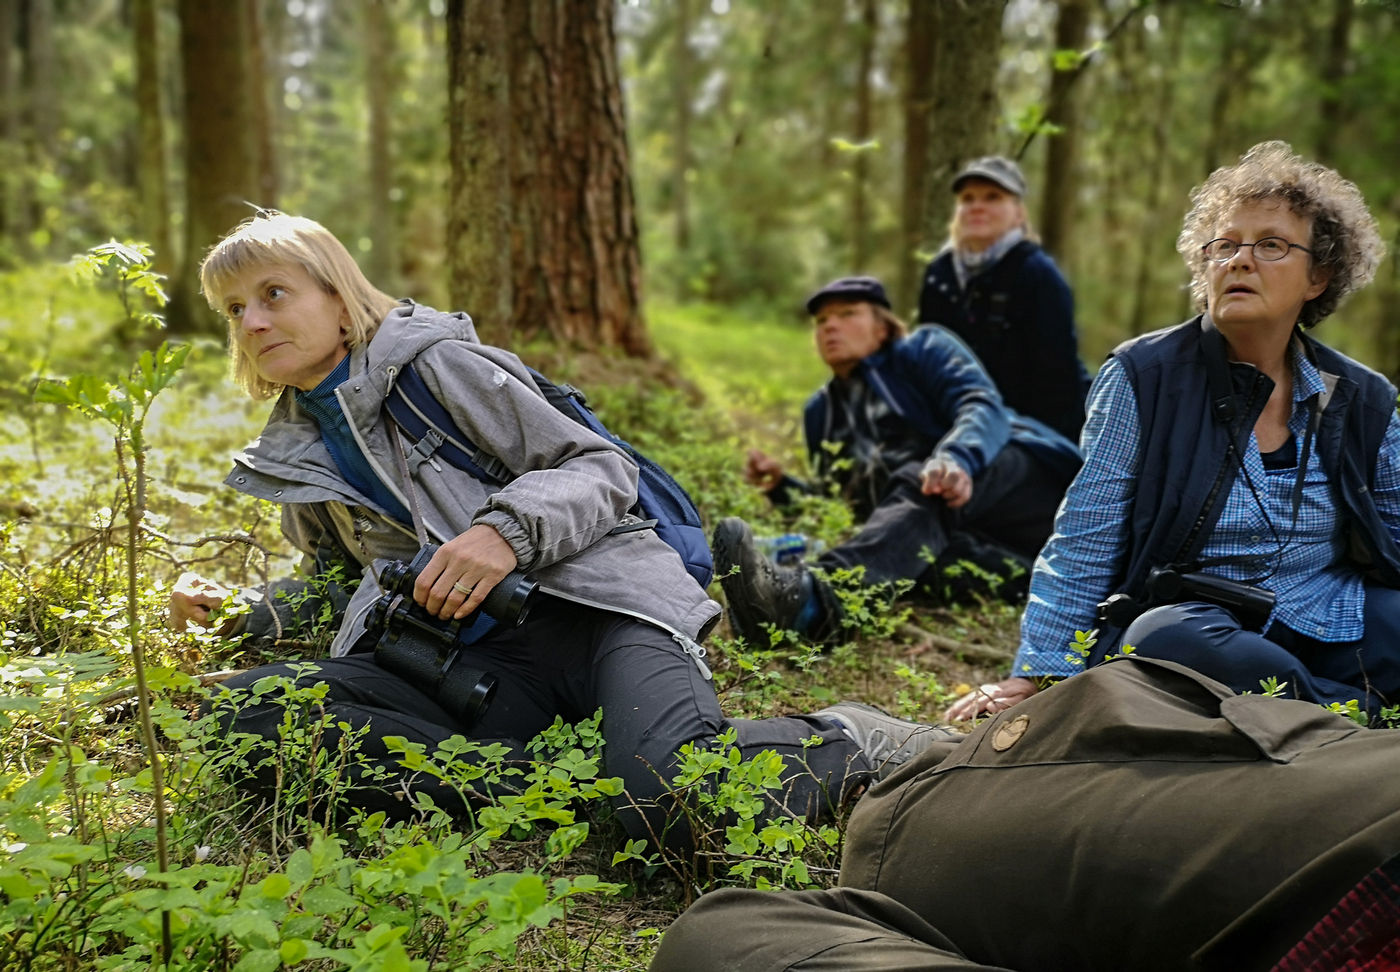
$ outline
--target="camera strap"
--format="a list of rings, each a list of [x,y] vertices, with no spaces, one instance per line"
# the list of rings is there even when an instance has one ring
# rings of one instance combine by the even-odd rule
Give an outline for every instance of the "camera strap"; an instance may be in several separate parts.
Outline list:
[[[1206,357],[1213,412],[1227,427],[1227,462],[1233,459],[1278,547],[1274,557],[1280,562],[1287,542],[1278,532],[1247,468],[1236,443],[1242,437],[1244,416],[1240,412],[1230,382],[1228,368],[1222,349],[1216,348],[1217,354],[1207,353]],[[1291,493],[1291,516],[1287,532],[1290,537],[1296,530],[1300,513],[1308,466],[1316,433],[1321,421],[1322,406],[1315,394],[1307,400],[1308,416],[1301,448],[1297,457],[1293,487]],[[1224,565],[1254,559],[1231,556],[1196,561],[1195,568]]]

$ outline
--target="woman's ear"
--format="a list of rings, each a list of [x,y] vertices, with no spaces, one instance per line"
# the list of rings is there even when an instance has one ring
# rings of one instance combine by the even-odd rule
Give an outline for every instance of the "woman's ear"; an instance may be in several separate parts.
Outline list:
[[[1314,299],[1322,294],[1326,289],[1330,282],[1332,275],[1331,271],[1314,266],[1310,274],[1310,285],[1305,294],[1305,302]]]

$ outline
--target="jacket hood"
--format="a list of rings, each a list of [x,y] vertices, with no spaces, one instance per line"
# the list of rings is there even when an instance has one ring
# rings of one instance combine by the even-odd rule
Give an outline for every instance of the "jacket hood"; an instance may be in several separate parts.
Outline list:
[[[365,358],[366,371],[372,375],[389,367],[401,368],[429,346],[444,340],[455,340],[480,345],[472,319],[464,312],[444,312],[404,299],[382,321],[374,339],[366,349]]]

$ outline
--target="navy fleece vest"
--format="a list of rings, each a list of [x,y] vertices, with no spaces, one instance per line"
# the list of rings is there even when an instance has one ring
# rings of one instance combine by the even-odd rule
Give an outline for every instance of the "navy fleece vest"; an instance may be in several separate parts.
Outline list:
[[[1203,315],[1179,325],[1126,342],[1113,352],[1135,388],[1141,433],[1141,469],[1130,523],[1125,574],[1117,591],[1138,596],[1151,566],[1189,566],[1197,558],[1221,512],[1240,465],[1227,448],[1232,428],[1241,451],[1274,386],[1272,380],[1248,364],[1226,362],[1225,340]],[[1332,390],[1323,404],[1315,444],[1329,479],[1337,484],[1343,508],[1342,527],[1348,534],[1348,559],[1371,580],[1400,589],[1400,551],[1382,521],[1370,493],[1379,446],[1396,407],[1396,390],[1383,376],[1303,335],[1304,348]],[[1220,377],[1214,389],[1208,376],[1213,368]]]

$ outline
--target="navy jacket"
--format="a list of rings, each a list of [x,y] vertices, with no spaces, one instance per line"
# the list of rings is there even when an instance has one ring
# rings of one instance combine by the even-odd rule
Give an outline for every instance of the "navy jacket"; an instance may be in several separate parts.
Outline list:
[[[1040,420],[1076,443],[1085,418],[1085,401],[1090,379],[1079,357],[1072,292],[1051,258],[1035,243],[1023,240],[1005,254],[997,264],[970,279],[965,293],[959,289],[951,251],[940,254],[926,268],[919,301],[919,322],[943,324],[964,340],[982,362],[1010,408]]]
[[[1248,364],[1227,362],[1224,338],[1204,314],[1182,324],[1126,342],[1113,351],[1135,387],[1141,429],[1142,463],[1128,536],[1128,550],[1120,592],[1138,595],[1151,566],[1190,565],[1200,552],[1220,514],[1240,465],[1228,449],[1232,430],[1241,451],[1274,386],[1272,380]],[[1319,405],[1316,448],[1330,479],[1338,485],[1348,539],[1348,557],[1369,579],[1400,589],[1400,551],[1380,517],[1370,493],[1381,441],[1396,408],[1396,390],[1383,376],[1299,332],[1304,349],[1321,372],[1328,389]]]
[[[949,455],[975,480],[1008,442],[1017,442],[1069,478],[1078,467],[1081,458],[1076,445],[1041,422],[1019,415],[1004,405],[998,391],[975,355],[951,332],[938,326],[923,326],[859,362],[857,373],[890,407],[920,433],[938,444],[934,452]],[[825,474],[832,459],[820,445],[829,438],[833,414],[829,384],[818,390],[804,408],[804,430],[814,469]]]

